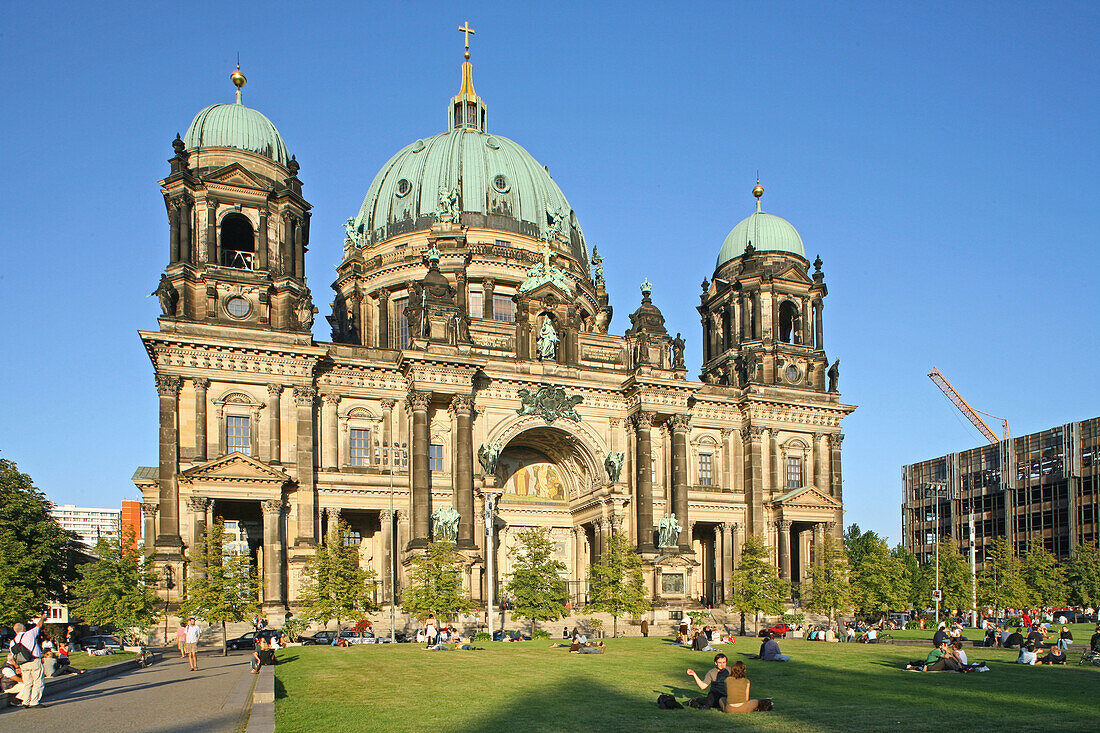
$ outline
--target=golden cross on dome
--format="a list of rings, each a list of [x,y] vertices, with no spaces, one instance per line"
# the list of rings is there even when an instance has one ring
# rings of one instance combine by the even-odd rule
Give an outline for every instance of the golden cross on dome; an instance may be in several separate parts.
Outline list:
[[[465,34],[465,58],[470,59],[469,46],[469,37],[471,34],[475,34],[475,30],[469,27],[468,21],[465,21],[463,26],[457,29]]]

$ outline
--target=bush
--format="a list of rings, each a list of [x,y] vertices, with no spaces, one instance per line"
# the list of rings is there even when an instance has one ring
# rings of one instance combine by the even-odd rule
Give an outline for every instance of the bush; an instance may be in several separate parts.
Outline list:
[[[543,629],[536,629],[532,635],[532,639],[536,640],[541,639],[550,639],[550,633]]]
[[[491,641],[490,635],[484,631],[478,631],[474,637],[474,641],[479,642],[486,642]]]

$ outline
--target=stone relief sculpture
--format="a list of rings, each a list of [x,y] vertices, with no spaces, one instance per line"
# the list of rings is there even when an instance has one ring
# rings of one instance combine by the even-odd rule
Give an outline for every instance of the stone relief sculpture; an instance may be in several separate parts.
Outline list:
[[[555,360],[557,356],[558,344],[560,339],[554,328],[552,321],[549,317],[544,317],[537,341],[538,353],[540,360],[549,361]]]
[[[482,467],[483,475],[490,475],[495,474],[499,463],[502,447],[499,443],[482,443],[478,451],[478,459]]]
[[[620,451],[618,452],[608,452],[605,458],[604,465],[610,483],[614,484],[618,482],[625,459],[625,452]]]
[[[536,392],[532,393],[528,389],[522,388],[518,390],[522,405],[517,409],[517,413],[523,415],[534,415],[542,417],[549,425],[560,416],[579,422],[581,418],[575,409],[576,405],[583,401],[583,396],[579,395],[567,396],[563,389],[543,384]]]
[[[457,537],[458,525],[460,515],[451,504],[446,508],[437,508],[432,514],[433,539],[438,542],[441,541],[455,541]]]
[[[666,513],[662,518],[659,523],[658,541],[657,546],[660,548],[675,548],[681,531],[681,527],[678,522],[675,513]]]
[[[458,223],[460,216],[460,209],[458,203],[459,192],[457,188],[449,188],[441,186],[438,192],[438,197],[437,216],[440,222],[449,222]]]
[[[158,297],[160,305],[162,309],[162,315],[167,316],[175,316],[179,299],[179,293],[173,286],[166,275],[162,275],[157,290],[149,295]]]
[[[832,365],[827,372],[828,380],[829,378],[828,392],[835,393],[838,391],[839,371],[840,360],[838,358]]]

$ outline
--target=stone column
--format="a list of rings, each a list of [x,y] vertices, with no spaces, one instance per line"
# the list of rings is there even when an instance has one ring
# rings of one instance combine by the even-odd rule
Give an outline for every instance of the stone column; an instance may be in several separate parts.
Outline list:
[[[734,569],[734,561],[737,554],[734,544],[737,540],[737,530],[739,525],[733,522],[723,524],[723,548],[722,579],[724,596],[723,601],[727,603],[732,591],[732,573]]]
[[[294,240],[295,276],[299,278],[305,278],[304,256],[305,252],[304,240],[303,221],[296,218],[294,226]]]
[[[207,519],[207,510],[212,502],[208,497],[192,496],[188,500],[188,507],[191,513],[191,540],[190,547],[192,551],[203,541],[203,536],[205,532]]]
[[[301,546],[314,546],[316,542],[316,508],[314,462],[314,404],[317,392],[313,386],[295,385],[293,391],[297,414],[296,444],[295,449],[297,460],[298,499],[297,536],[295,544]]]
[[[824,534],[825,528],[824,523],[818,522],[813,525],[813,549],[814,565],[821,566],[823,557],[822,551],[824,544]]]
[[[261,270],[268,270],[269,266],[268,261],[269,257],[268,248],[268,212],[262,209],[259,213],[259,219],[257,235],[257,252],[256,269]]]
[[[600,561],[605,549],[605,528],[607,524],[606,520],[602,518],[598,518],[593,521],[594,531],[594,546],[591,560],[595,563]]]
[[[815,346],[816,350],[824,350],[823,337],[823,302],[819,300],[815,302],[815,329],[816,339]]]
[[[327,525],[326,532],[328,536],[325,542],[332,541],[340,542],[340,539],[337,535],[337,530],[341,517],[341,509],[337,507],[330,507],[325,510],[327,517]]]
[[[809,298],[801,298],[802,312],[800,333],[801,345],[808,345],[812,343],[812,339],[811,308]]]
[[[378,324],[378,336],[377,347],[386,349],[391,348],[389,333],[389,303],[390,291],[386,288],[380,288],[376,295],[377,300]]]
[[[732,549],[732,562],[731,569],[735,570],[740,566],[741,557],[744,541],[743,536],[743,532],[748,527],[734,521],[730,526]]]
[[[394,440],[392,428],[393,416],[392,412],[395,405],[396,401],[392,399],[381,399],[382,417],[382,428],[383,432],[382,439],[385,445],[392,446]]]
[[[586,578],[586,564],[584,560],[584,552],[585,534],[582,527],[574,526],[572,530],[574,545],[574,568],[573,579],[577,581],[578,593],[580,584]]]
[[[456,422],[454,494],[454,505],[460,516],[458,528],[457,545],[463,548],[475,549],[473,533],[473,445],[471,410],[473,406],[471,397],[463,395],[453,396],[449,407],[454,413]]]
[[[336,394],[323,394],[322,399],[322,465],[326,471],[334,471],[338,469],[339,463],[338,432],[337,427],[337,410],[341,397]]]
[[[824,433],[816,432],[812,434],[813,460],[813,484],[816,488],[824,493],[829,493],[829,489],[825,484],[824,468],[823,464],[824,454]]]
[[[728,566],[727,551],[729,540],[726,523],[718,523],[714,527],[715,582],[721,585],[721,591],[716,593],[712,603],[716,606],[724,602],[727,589],[725,578]]]
[[[679,545],[681,552],[692,552],[692,546],[688,508],[687,455],[687,438],[690,425],[690,415],[678,414],[669,418],[669,427],[672,434],[672,501],[681,530]]]
[[[281,395],[284,389],[284,385],[272,383],[267,385],[267,390],[269,397],[268,409],[269,417],[269,438],[268,461],[272,464],[281,464]]]
[[[487,278],[482,281],[483,291],[483,296],[482,317],[489,320],[493,320],[493,297],[495,286],[495,282],[492,278]]]
[[[745,474],[744,478],[748,513],[746,531],[753,536],[764,537],[763,501],[766,491],[764,471],[766,456],[764,447],[767,441],[764,439],[765,429],[754,426],[742,429],[742,437],[745,444]]]
[[[263,582],[264,598],[263,609],[266,614],[282,614],[286,611],[285,588],[285,563],[286,550],[283,535],[283,524],[282,519],[285,508],[282,498],[265,500],[261,502],[263,517]]]
[[[208,378],[194,378],[193,383],[195,394],[195,401],[194,460],[199,461],[206,461],[208,456],[207,435],[207,393],[210,382]]]
[[[411,548],[426,546],[430,538],[429,531],[430,501],[429,478],[429,428],[428,413],[432,392],[414,391],[409,392],[407,400],[408,409],[411,414],[412,428],[411,455],[412,481],[411,485],[413,536],[409,544]]]
[[[156,527],[156,516],[158,509],[158,505],[150,503],[142,503],[142,511],[144,523],[142,540],[146,554],[153,549],[157,534]]]
[[[411,532],[409,512],[399,508],[396,512],[397,523],[396,521],[397,535],[396,533],[395,561],[397,565],[398,583],[398,596],[401,590],[407,583],[407,579],[404,566],[401,560],[402,548],[407,546],[410,542]]]
[[[181,377],[157,374],[156,381],[159,397],[159,503],[160,511],[159,534],[155,543],[157,548],[172,553],[178,553],[183,549],[179,531],[179,501],[177,480],[178,468],[178,397],[181,381]]]
[[[841,445],[844,437],[841,433],[827,435],[830,448],[830,490],[831,496],[839,502],[842,502]]]
[[[779,569],[781,579],[791,581],[790,551],[790,529],[792,522],[789,520],[781,520],[776,523],[778,530]]]
[[[170,225],[170,247],[169,264],[179,261],[180,255],[180,207],[178,199],[170,199],[167,203],[168,216]]]
[[[653,516],[653,506],[651,426],[655,416],[654,412],[642,410],[631,416],[636,433],[635,447],[636,495],[635,503],[636,519],[636,529],[639,551],[655,551],[653,536],[654,525]]]
[[[206,221],[206,263],[216,265],[219,261],[217,235],[216,212],[217,203],[213,200],[207,198]]]

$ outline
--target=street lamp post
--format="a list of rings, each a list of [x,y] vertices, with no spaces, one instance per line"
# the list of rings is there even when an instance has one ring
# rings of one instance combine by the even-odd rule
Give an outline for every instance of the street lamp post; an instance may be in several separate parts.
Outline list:
[[[487,594],[487,624],[490,640],[494,639],[493,612],[495,589],[494,563],[495,559],[495,527],[494,522],[495,504],[503,492],[493,487],[484,487],[481,492],[484,499],[484,513],[486,544],[487,574],[486,582]],[[491,483],[495,476],[486,476],[486,481]]]
[[[391,446],[386,442],[382,442],[380,450],[381,456],[389,475],[389,495],[390,551],[389,566],[390,576],[390,611],[391,643],[396,643],[395,629],[396,625],[396,567],[398,553],[396,531],[397,524],[394,512],[394,474],[397,466],[401,465],[402,460],[407,454],[407,445],[395,443]]]
[[[940,619],[940,606],[942,598],[942,591],[940,587],[939,547],[941,530],[940,525],[940,497],[946,495],[948,491],[948,485],[946,481],[935,481],[926,483],[925,496],[935,496],[934,516],[935,528],[935,585],[934,594],[936,622],[938,627]]]
[[[170,592],[174,585],[172,574],[172,567],[165,563],[164,568],[165,586],[166,590],[165,597],[165,618],[164,645],[168,646],[168,618],[170,602]]]

